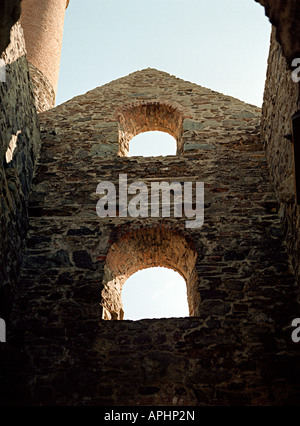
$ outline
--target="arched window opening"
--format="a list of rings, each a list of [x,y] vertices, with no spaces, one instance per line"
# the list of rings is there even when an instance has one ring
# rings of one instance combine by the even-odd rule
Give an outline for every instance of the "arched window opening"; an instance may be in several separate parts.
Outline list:
[[[147,228],[142,228],[128,232],[114,242],[107,253],[101,292],[102,320],[121,320],[124,318],[123,299],[123,288],[127,280],[134,274],[139,271],[149,268],[155,268],[160,267],[170,269],[179,273],[185,281],[185,286],[187,297],[189,315],[194,316],[198,315],[200,296],[198,289],[198,275],[196,265],[198,255],[190,240],[176,231],[163,227],[151,227]],[[165,311],[164,318],[168,314]]]
[[[152,267],[137,272],[127,279],[122,290],[122,296],[124,315],[124,320],[137,320],[149,318],[161,318],[184,317],[189,316],[189,311],[187,299],[187,290],[186,283],[182,276],[174,270],[162,267]]]
[[[150,131],[148,132],[140,133],[131,140],[129,144],[129,156],[159,156],[176,155],[177,149],[177,143],[174,137],[169,134],[165,132],[157,131]]]
[[[175,139],[175,152],[165,155],[175,155],[183,152],[183,114],[178,108],[163,102],[142,102],[135,104],[126,105],[116,111],[116,115],[119,125],[119,148],[118,155],[123,156],[129,156],[130,143],[133,138],[146,132],[161,132],[171,136]],[[150,154],[137,154],[147,156]],[[149,145],[153,144],[153,138]],[[162,153],[153,155],[164,155]],[[139,136],[143,138],[148,136]],[[137,155],[131,153],[130,155]]]

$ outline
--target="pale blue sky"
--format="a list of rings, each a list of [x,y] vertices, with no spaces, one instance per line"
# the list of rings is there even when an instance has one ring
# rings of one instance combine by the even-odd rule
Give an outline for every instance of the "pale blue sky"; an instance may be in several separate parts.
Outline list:
[[[151,67],[164,71],[183,79],[237,98],[261,107],[266,70],[271,26],[264,13],[264,8],[253,0],[98,0],[71,0],[66,12],[57,104],[140,69]]]
[[[264,8],[252,0],[127,0],[71,0],[66,13],[62,54],[57,99],[57,105],[97,87],[141,69],[152,67],[181,78],[260,107],[262,103],[268,56],[271,26],[264,13]],[[133,276],[125,283],[123,295],[125,318],[135,319],[165,316],[187,316],[186,291],[182,283],[182,278],[176,272],[166,275],[167,270],[161,270],[159,275],[152,269],[145,274],[145,270]],[[137,136],[143,140],[144,146],[149,145],[149,134]],[[152,305],[156,308],[152,312],[147,309]],[[156,290],[150,296],[149,287]],[[130,293],[130,289],[135,293],[135,299]],[[180,302],[184,298],[184,305],[180,307]],[[162,146],[163,142],[158,141],[158,145]],[[141,287],[142,282],[148,287]]]
[[[150,268],[139,271],[128,279],[125,284],[122,293],[122,298],[124,306],[124,319],[128,319],[137,320],[143,318],[151,318],[170,317],[174,316],[183,317],[189,315],[187,297],[186,283],[182,276],[170,269],[164,268]]]

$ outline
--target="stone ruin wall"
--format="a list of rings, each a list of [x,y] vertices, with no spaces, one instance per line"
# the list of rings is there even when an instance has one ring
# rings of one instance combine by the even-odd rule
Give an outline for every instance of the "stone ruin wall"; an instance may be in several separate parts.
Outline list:
[[[228,138],[212,123],[209,141],[205,130],[186,119],[186,143],[182,144],[181,156],[151,159],[115,157],[116,149],[126,149],[127,140],[118,145],[122,121],[106,120],[87,114],[91,104],[89,99],[69,104],[42,118],[44,147],[34,191],[30,204],[30,225],[22,281],[23,289],[15,306],[15,315],[24,314],[24,322],[16,320],[16,329],[9,336],[9,342],[1,353],[1,401],[11,403],[130,405],[163,405],[274,404],[297,403],[299,392],[297,381],[299,365],[296,347],[291,343],[289,323],[299,310],[295,302],[296,290],[285,248],[282,244],[281,223],[283,219],[290,253],[298,253],[298,212],[292,201],[290,188],[292,159],[289,142],[281,138],[291,130],[287,123],[297,109],[298,93],[276,43],[272,43],[263,115],[262,131],[272,178],[275,182],[275,194],[270,181],[267,164],[257,132],[252,126],[250,133],[244,127],[231,138],[233,121],[228,126]],[[196,266],[198,277],[196,292],[200,297],[198,316],[181,319],[130,321],[101,321],[101,287],[110,247],[122,250],[121,241],[139,231],[130,221],[125,225],[130,232],[122,233],[124,222],[104,220],[99,227],[99,219],[86,212],[90,203],[89,198],[99,178],[112,179],[111,170],[122,170],[135,178],[146,178],[137,168],[145,169],[150,179],[169,178],[171,171],[176,178],[199,176],[208,183],[206,209],[209,214],[201,233],[184,233],[184,237],[199,254]],[[7,115],[1,117],[1,182],[2,208],[6,213],[1,232],[1,273],[4,278],[2,289],[7,301],[15,286],[14,279],[20,266],[22,241],[26,227],[26,199],[38,148],[38,126],[28,79],[28,70],[23,53],[22,36],[15,36],[20,42],[5,53],[10,80],[18,83],[11,86],[0,85],[2,103]],[[4,159],[12,135],[17,134],[21,122],[26,131],[17,135],[23,150],[7,168]],[[164,221],[168,236],[182,232],[182,226],[171,221]],[[298,261],[295,254],[292,261],[294,270],[298,271]],[[159,221],[146,224],[146,228],[161,225]],[[64,115],[64,108],[70,112],[68,120]],[[185,103],[191,94],[184,93]],[[280,154],[278,162],[272,152]],[[211,119],[216,110],[208,112]],[[123,91],[116,86],[117,95]],[[21,91],[16,94],[12,88],[17,88]],[[62,190],[63,198],[56,197]],[[218,145],[223,138],[226,144]],[[92,154],[93,162],[88,166]]]
[[[30,223],[19,296],[14,309],[14,328],[8,348],[21,347],[10,373],[1,381],[7,398],[15,398],[14,389],[20,389],[18,396],[24,404],[119,405],[180,405],[285,404],[297,397],[298,388],[295,380],[299,367],[296,350],[290,338],[290,323],[299,310],[295,300],[296,288],[285,246],[282,240],[281,222],[278,213],[279,205],[273,190],[259,133],[260,109],[157,71],[149,69],[116,81],[76,98],[40,116],[43,145],[29,206]],[[205,221],[202,229],[186,229],[183,219],[144,218],[99,218],[96,214],[96,188],[99,180],[117,182],[118,173],[127,173],[129,181],[203,181],[205,185]],[[189,301],[193,316],[186,318],[133,321],[102,320],[103,291],[109,282],[122,286],[123,277],[146,265],[173,267],[175,263],[190,279]],[[175,156],[146,158],[125,156],[119,151],[147,118],[149,124],[143,130],[152,130],[162,125],[171,107],[176,109],[183,125],[169,127],[169,131],[177,134],[179,153]],[[160,238],[170,242],[160,253],[158,265],[157,244],[151,244],[160,231]],[[171,261],[169,249],[174,256],[185,261]],[[111,291],[109,300],[114,304],[115,293]]]
[[[261,4],[265,9],[265,13],[274,27],[276,27],[276,33],[275,38],[282,48],[284,56],[289,64],[293,59],[300,56],[299,20],[300,10],[300,5],[298,0],[254,0]]]
[[[300,223],[299,208],[295,201],[294,174],[294,161],[292,143],[286,136],[290,136],[292,132],[291,121],[292,116],[297,112],[300,106],[299,101],[299,85],[292,80],[292,71],[291,64],[288,64],[282,53],[282,49],[276,40],[276,33],[273,27],[271,39],[270,54],[269,54],[267,75],[262,112],[261,137],[264,145],[269,166],[271,178],[273,182],[277,197],[280,202],[280,214],[283,224],[285,237],[297,281],[299,276]]]
[[[1,57],[6,63],[6,82],[0,83],[1,114],[0,119],[0,153],[1,157],[0,168],[1,225],[0,232],[0,317],[8,320],[11,306],[22,261],[22,255],[27,227],[27,201],[33,175],[35,163],[39,153],[40,136],[38,120],[34,104],[34,99],[29,77],[28,65],[25,56],[25,48],[23,32],[18,22],[11,30],[11,42]]]

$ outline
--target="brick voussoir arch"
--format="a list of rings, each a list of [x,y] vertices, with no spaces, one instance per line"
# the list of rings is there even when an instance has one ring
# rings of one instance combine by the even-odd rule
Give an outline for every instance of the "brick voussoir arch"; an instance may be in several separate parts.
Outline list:
[[[188,111],[184,108],[174,102],[167,102],[163,100],[146,100],[144,101],[132,102],[117,109],[114,114],[119,124],[119,156],[127,156],[129,149],[129,143],[131,139],[142,132],[153,131],[160,131],[168,133],[175,138],[177,145],[177,152],[182,152],[183,120],[189,116]]]
[[[172,269],[179,273],[186,280],[189,309],[190,315],[195,315],[196,310],[199,305],[199,296],[197,290],[198,276],[196,271],[197,253],[188,238],[176,231],[165,227],[155,227],[140,228],[124,234],[111,245],[107,255],[104,275],[101,305],[103,309],[102,319],[123,319],[123,307],[121,295],[123,286],[125,282],[131,275],[140,270],[151,267],[164,267]]]

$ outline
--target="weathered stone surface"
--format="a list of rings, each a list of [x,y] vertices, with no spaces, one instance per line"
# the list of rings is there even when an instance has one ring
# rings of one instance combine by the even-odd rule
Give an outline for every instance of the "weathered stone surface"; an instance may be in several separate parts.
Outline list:
[[[160,130],[168,132],[177,139],[177,152],[181,153],[193,144],[203,144],[202,149],[209,149],[217,139],[219,144],[225,143],[229,145],[240,143],[254,143],[259,127],[260,109],[233,98],[173,77],[173,86],[169,87],[171,76],[166,73],[150,69],[134,73],[124,79],[120,79],[75,98],[39,117],[43,126],[59,129],[54,137],[58,144],[71,143],[74,138],[79,142],[74,146],[76,157],[81,158],[87,158],[89,152],[97,156],[110,156],[118,153],[121,156],[128,156],[129,141],[138,133],[150,130]],[[148,74],[151,86],[141,99],[135,91],[134,87],[143,83],[144,76]],[[102,106],[101,111],[96,108],[99,102]],[[152,83],[156,79],[159,90]],[[208,111],[212,112],[211,117],[207,118]]]
[[[300,245],[299,224],[299,208],[296,203],[295,197],[294,174],[294,164],[293,147],[291,141],[284,137],[292,134],[291,121],[291,117],[300,109],[299,96],[299,85],[292,80],[292,76],[285,58],[283,57],[281,48],[275,38],[275,31],[273,30],[272,34],[267,75],[262,112],[261,136],[264,143],[271,176],[280,205],[279,212],[281,218],[282,218],[285,237],[295,273],[297,281],[299,281],[299,249]]]
[[[283,50],[283,53],[287,61],[289,67],[291,66],[293,59],[300,57],[300,32],[299,25],[300,5],[297,0],[255,0],[264,6],[266,15],[269,17],[270,21],[276,29],[276,38]]]
[[[81,250],[73,252],[73,260],[75,264],[78,268],[87,269],[94,269],[94,266],[90,256],[87,252],[83,250]]]
[[[0,137],[1,141],[0,152],[1,157],[0,168],[1,229],[0,227],[0,317],[8,318],[12,300],[16,287],[20,268],[22,261],[22,254],[27,227],[27,211],[26,204],[31,186],[35,164],[39,154],[40,142],[39,125],[35,108],[33,94],[28,74],[28,66],[25,56],[25,47],[22,29],[18,23],[11,29],[11,42],[2,55],[6,65],[6,82],[0,83],[1,114],[0,119]]]
[[[285,362],[277,369],[278,352],[289,363],[288,351],[292,352],[289,329],[290,313],[297,312],[296,287],[282,233],[278,201],[274,192],[259,132],[260,109],[152,69],[147,69],[91,91],[39,116],[42,127],[43,148],[29,204],[30,220],[28,247],[21,274],[22,289],[15,305],[15,333],[24,334],[23,352],[31,354],[26,377],[18,372],[19,381],[30,377],[31,403],[39,404],[188,405],[244,404],[251,405],[286,404],[295,390],[293,379],[285,377]],[[95,208],[99,197],[95,192],[99,181],[111,181],[119,188],[119,173],[127,174],[129,182],[144,181],[149,189],[155,181],[178,182],[205,182],[205,221],[201,229],[188,229],[185,225],[186,217],[98,217]],[[186,278],[190,317],[157,320],[129,321],[113,321],[123,317],[122,287],[126,279],[136,271],[150,266],[166,266],[178,271]],[[175,157],[126,157],[129,141],[137,132],[157,129],[167,131],[177,138],[178,152]],[[190,151],[183,149],[190,144],[211,146],[215,148]],[[41,380],[36,370],[45,372],[46,380]],[[98,147],[104,147],[101,156],[97,155]],[[46,363],[51,355],[51,368]],[[19,315],[22,305],[27,309]],[[214,112],[207,118],[208,109]]]
[[[33,64],[29,63],[29,70],[35,98],[35,102],[36,108],[38,113],[46,111],[54,107],[55,105],[55,99],[56,95],[54,90],[52,86],[47,79]]]
[[[215,149],[215,146],[213,144],[195,143],[186,143],[184,146],[184,151],[201,150],[210,150]]]
[[[4,166],[0,168],[1,208],[1,255],[0,259],[1,305],[0,317],[7,314],[14,299],[13,321],[8,326],[8,341],[0,355],[0,404],[51,405],[172,405],[181,406],[212,405],[290,405],[299,401],[299,349],[291,340],[290,321],[300,312],[297,300],[299,290],[295,282],[299,269],[299,218],[291,187],[293,178],[291,148],[284,136],[290,132],[289,119],[298,107],[298,87],[292,82],[285,62],[273,35],[263,110],[262,131],[263,145],[259,137],[260,109],[152,69],[144,70],[96,89],[40,116],[42,127],[43,149],[29,203],[30,222],[25,256],[22,249],[28,225],[26,204],[38,154],[39,140],[33,98],[29,88],[27,64],[17,54],[23,51],[23,39],[17,28],[16,39],[5,59],[10,66],[8,85],[1,85],[1,153]],[[127,173],[130,182],[142,179],[149,186],[156,180],[170,182],[205,181],[205,221],[201,229],[186,229],[185,218],[98,218],[95,211],[97,183],[104,180],[118,184],[118,173]],[[176,269],[186,278],[191,317],[135,321],[104,321],[100,318],[122,319],[121,289],[127,277],[137,270],[150,266],[166,266]],[[127,157],[129,142],[134,135],[147,130],[163,130],[173,135],[177,142],[177,156],[156,158]],[[295,1],[263,1],[272,20],[278,24],[278,34],[288,58],[291,54],[289,37],[298,30],[296,12],[288,25],[281,26]],[[38,109],[48,108],[51,91],[43,78],[34,82],[39,88]],[[21,284],[16,298],[14,292],[22,261]]]

